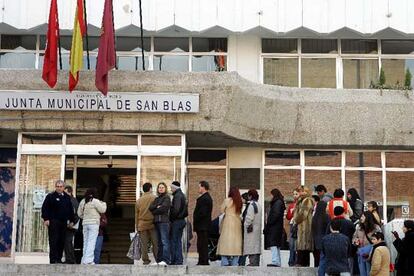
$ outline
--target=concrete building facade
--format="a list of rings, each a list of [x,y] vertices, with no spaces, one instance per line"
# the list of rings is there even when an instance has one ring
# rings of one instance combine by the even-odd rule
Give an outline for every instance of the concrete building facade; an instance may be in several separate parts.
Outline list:
[[[46,193],[52,191],[56,179],[62,179],[74,186],[77,196],[81,198],[86,188],[95,186],[110,207],[110,236],[105,255],[119,250],[123,256],[128,244],[127,233],[133,230],[134,204],[143,182],[180,181],[189,199],[190,214],[193,210],[200,179],[211,183],[215,217],[229,188],[235,186],[244,191],[253,188],[260,190],[260,204],[267,205],[272,188],[279,188],[289,202],[293,188],[300,185],[311,187],[322,183],[330,190],[356,188],[365,202],[373,200],[379,203],[384,222],[412,216],[410,209],[414,204],[414,113],[410,74],[414,65],[414,24],[410,18],[414,4],[407,0],[355,1],[296,1],[278,0],[246,1],[143,1],[144,39],[144,60],[140,52],[138,1],[113,1],[117,47],[117,70],[110,72],[110,94],[105,98],[95,91],[94,76],[103,1],[87,1],[89,30],[90,68],[87,67],[86,53],[77,91],[71,94],[67,91],[70,43],[75,1],[59,1],[63,69],[59,73],[59,80],[54,92],[41,79],[49,1],[4,1],[0,19],[0,125],[1,217],[0,262],[47,263],[47,232],[41,221],[39,208]],[[110,263],[126,262],[112,253]],[[115,236],[125,234],[125,239],[117,240]],[[380,75],[385,76],[385,83],[379,83]],[[125,233],[117,232],[113,229],[125,229]]]

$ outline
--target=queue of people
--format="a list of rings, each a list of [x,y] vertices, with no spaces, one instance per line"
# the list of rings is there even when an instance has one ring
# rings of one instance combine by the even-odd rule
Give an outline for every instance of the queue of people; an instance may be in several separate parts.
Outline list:
[[[363,203],[356,190],[352,188],[348,190],[346,196],[343,190],[337,188],[331,196],[324,185],[317,185],[314,196],[309,188],[301,186],[293,190],[293,202],[286,207],[284,197],[279,189],[272,189],[270,193],[271,199],[265,215],[265,223],[262,227],[262,207],[259,202],[258,190],[251,189],[242,196],[238,188],[232,187],[221,205],[222,214],[219,218],[217,253],[221,258],[221,266],[238,266],[248,264],[248,266],[260,266],[262,238],[263,233],[264,248],[271,251],[271,263],[266,265],[273,268],[282,266],[280,250],[287,238],[289,242],[289,266],[310,266],[310,254],[313,254],[315,267],[318,267],[318,275],[359,275],[363,276],[388,275],[390,271],[390,247],[394,246],[398,253],[395,269],[398,275],[414,275],[414,221],[406,220],[403,227],[404,237],[400,238],[397,232],[392,233],[395,239],[393,245],[385,243],[382,223],[378,210],[378,204],[374,201],[369,201],[364,212]],[[83,229],[83,249],[82,264],[98,264],[102,245],[102,231],[108,221],[105,215],[107,207],[105,202],[98,200],[95,189],[88,189],[79,205],[73,195],[73,189],[60,180],[55,182],[55,191],[47,195],[42,205],[42,217],[48,229],[50,251],[49,255],[50,263],[61,263],[64,251],[65,263],[74,263],[73,248],[73,237],[81,222]],[[179,182],[175,181],[170,184],[172,195],[168,193],[168,186],[162,182],[157,185],[156,196],[152,190],[152,183],[145,183],[142,188],[143,193],[136,203],[136,228],[139,238],[143,264],[148,265],[151,261],[148,255],[151,246],[156,265],[180,265],[184,264],[182,239],[188,216],[188,203]],[[193,228],[197,238],[198,265],[209,265],[209,235],[212,225],[213,200],[209,193],[210,187],[208,181],[200,181],[198,187],[199,193],[193,215]],[[289,229],[287,237],[284,230],[285,216],[289,224]]]

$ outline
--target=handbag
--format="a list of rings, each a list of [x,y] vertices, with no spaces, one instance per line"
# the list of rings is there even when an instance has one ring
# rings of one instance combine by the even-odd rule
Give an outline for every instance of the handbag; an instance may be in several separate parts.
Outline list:
[[[138,232],[137,232],[133,238],[129,248],[128,252],[126,256],[131,259],[134,260],[140,260],[141,258],[141,247],[140,240]]]
[[[298,227],[298,225],[297,224],[293,224],[291,228],[291,238],[296,239],[297,239]]]

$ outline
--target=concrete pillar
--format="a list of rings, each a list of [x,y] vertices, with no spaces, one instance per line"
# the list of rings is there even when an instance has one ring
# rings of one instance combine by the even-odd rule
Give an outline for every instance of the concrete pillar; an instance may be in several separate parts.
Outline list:
[[[257,36],[251,35],[230,35],[228,38],[228,71],[234,71],[238,72],[241,76],[249,80],[257,83],[261,83],[260,75],[260,64],[261,42],[261,38]]]

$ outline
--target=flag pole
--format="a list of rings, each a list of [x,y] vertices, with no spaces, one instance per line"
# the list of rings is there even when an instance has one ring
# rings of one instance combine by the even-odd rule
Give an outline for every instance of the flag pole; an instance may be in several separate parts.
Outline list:
[[[58,37],[58,47],[59,61],[59,65],[61,71],[63,67],[62,66],[62,60],[61,45],[60,28],[59,22],[59,18],[58,11],[56,15],[57,19],[58,28],[57,32],[59,33],[57,33]]]
[[[141,46],[142,64],[142,68],[144,72],[145,70],[145,64],[144,47],[143,30],[142,10],[142,0],[139,0],[139,5],[140,23],[140,34]]]
[[[89,71],[90,69],[90,60],[89,47],[89,43],[88,26],[87,17],[86,4],[86,0],[83,0],[84,6],[84,18],[85,22],[86,36],[86,43],[87,61],[87,67]]]
[[[112,10],[111,8],[112,14],[112,23],[114,32],[113,37],[114,35],[114,46],[115,52],[114,50],[115,54],[115,69],[118,70],[118,67],[116,55],[116,38],[114,24],[114,17],[113,4],[113,0],[111,0],[111,2]]]

